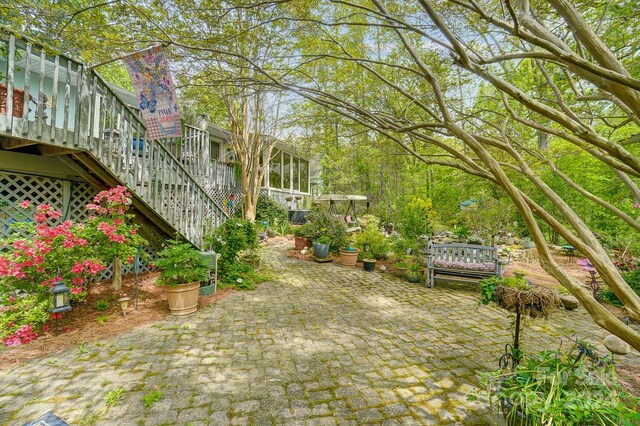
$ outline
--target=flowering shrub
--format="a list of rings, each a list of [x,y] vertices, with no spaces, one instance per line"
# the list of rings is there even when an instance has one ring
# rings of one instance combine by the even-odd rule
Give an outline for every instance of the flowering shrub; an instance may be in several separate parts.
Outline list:
[[[133,258],[137,246],[145,242],[137,233],[137,227],[130,223],[132,216],[125,213],[132,200],[123,186],[99,193],[94,200],[95,204],[90,204],[86,207],[95,213],[86,224],[61,221],[62,213],[46,203],[33,207],[28,200],[22,201],[18,206],[26,211],[32,210],[33,220],[13,224],[10,237],[0,241],[0,299],[9,308],[0,313],[0,339],[7,345],[23,344],[33,338],[48,319],[48,293],[59,275],[70,288],[71,302],[82,303],[86,297],[89,285],[96,275],[105,269],[106,261],[110,261],[114,255]]]
[[[75,224],[70,221],[55,224],[61,218],[61,212],[46,204],[35,207],[32,222],[13,223],[12,234],[3,241],[4,252],[0,256],[0,293],[7,294],[15,289],[44,298],[55,281],[59,270],[62,278],[71,285],[72,300],[81,301],[86,297],[88,278],[104,269],[104,265],[100,259],[91,255],[85,235],[86,231],[84,224]],[[26,210],[31,207],[29,201],[20,202],[20,207]]]
[[[37,335],[33,328],[38,330],[44,325],[49,318],[47,299],[40,299],[34,295],[28,296],[11,296],[2,298],[0,303],[5,305],[5,309],[0,316],[0,342],[7,346],[14,346],[27,343],[35,338]]]
[[[134,215],[126,213],[131,203],[131,196],[125,187],[120,186],[101,192],[94,197],[94,202],[85,207],[93,213],[87,222],[85,235],[97,257],[108,263],[115,257],[119,257],[128,263],[132,263],[138,247],[146,244],[146,240],[138,234],[138,226],[133,223]]]
[[[241,251],[257,247],[258,241],[257,232],[255,227],[251,222],[238,219],[232,218],[216,229],[214,234],[206,237],[206,241],[212,248],[216,252],[221,254],[219,265],[223,273],[225,269],[235,262],[237,256]]]

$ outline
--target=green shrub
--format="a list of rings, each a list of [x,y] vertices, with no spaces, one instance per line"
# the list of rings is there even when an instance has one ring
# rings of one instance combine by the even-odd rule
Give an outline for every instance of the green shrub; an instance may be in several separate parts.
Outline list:
[[[365,230],[356,234],[356,246],[361,249],[361,255],[364,256],[364,249],[365,241],[369,246],[369,255],[377,259],[380,259],[384,257],[385,253],[389,251],[390,247],[389,239],[376,227],[367,227]]]
[[[404,208],[400,213],[399,222],[399,231],[404,237],[411,241],[417,241],[421,235],[431,235],[433,230],[435,214],[432,209],[432,203],[431,199],[423,199],[415,196]]]
[[[640,269],[636,269],[631,271],[622,273],[623,278],[631,288],[636,294],[640,295]],[[613,292],[608,287],[604,287],[600,294],[600,297],[615,306],[621,307],[623,304]]]
[[[161,274],[157,281],[157,284],[174,286],[182,284],[205,280],[209,269],[207,263],[201,255],[199,251],[194,248],[188,243],[181,243],[177,240],[170,240],[162,251],[158,252],[158,258],[156,261],[157,268],[161,270]]]
[[[228,266],[224,272],[224,276],[222,280],[222,287],[232,287],[241,290],[246,290],[255,288],[255,285],[265,281],[271,278],[266,274],[257,272],[253,266],[245,261],[239,260]]]
[[[3,310],[0,314],[0,344],[8,337],[25,325],[30,325],[35,332],[39,331],[45,324],[50,317],[48,310],[49,306],[47,299],[42,299],[35,295],[27,295],[29,296],[8,297],[2,300],[2,304],[6,304],[8,309]]]
[[[96,310],[99,311],[105,311],[109,309],[109,302],[106,300],[100,300],[96,302]]]
[[[279,223],[288,222],[288,212],[278,201],[266,196],[259,196],[256,208],[256,223],[260,224],[263,220],[267,221],[270,226],[277,222]]]
[[[342,219],[335,218],[327,212],[315,210],[310,212],[307,218],[308,222],[306,225],[307,238],[310,238],[314,242],[318,242],[320,238],[325,237],[330,245],[330,251],[335,253],[347,245],[348,239],[347,227]]]
[[[258,239],[256,227],[250,222],[235,218],[230,218],[224,224],[217,228],[213,234],[206,237],[205,242],[211,246],[214,251],[221,254],[219,265],[220,269],[224,271],[230,265],[234,263],[239,253],[245,250],[258,247]]]

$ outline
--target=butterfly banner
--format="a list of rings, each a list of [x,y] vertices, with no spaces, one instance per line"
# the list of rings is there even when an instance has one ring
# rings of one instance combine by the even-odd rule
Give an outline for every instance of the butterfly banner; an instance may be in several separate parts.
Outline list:
[[[123,58],[133,85],[145,123],[147,130],[147,138],[154,139],[174,138],[182,136],[182,131],[176,93],[163,47],[157,46],[130,55]]]

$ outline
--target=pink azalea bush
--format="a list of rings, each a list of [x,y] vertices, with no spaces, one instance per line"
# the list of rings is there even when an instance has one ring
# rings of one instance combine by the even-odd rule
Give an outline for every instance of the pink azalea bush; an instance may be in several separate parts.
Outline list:
[[[130,195],[123,186],[100,192],[87,207],[94,214],[85,224],[62,220],[62,213],[46,203],[33,207],[27,199],[18,205],[25,210],[32,210],[33,220],[13,224],[11,236],[0,241],[0,304],[6,306],[0,314],[0,339],[6,346],[27,343],[44,325],[49,318],[48,309],[49,290],[59,275],[70,289],[72,303],[82,303],[88,294],[90,284],[116,254],[126,259],[134,255],[138,246],[147,243],[138,234],[136,225],[132,223],[133,216],[125,213],[131,203]]]

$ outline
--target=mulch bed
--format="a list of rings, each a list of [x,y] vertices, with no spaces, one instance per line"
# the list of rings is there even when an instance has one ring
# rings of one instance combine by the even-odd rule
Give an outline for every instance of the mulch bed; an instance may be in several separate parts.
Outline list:
[[[47,356],[82,342],[88,343],[119,335],[134,328],[165,319],[170,315],[163,287],[155,285],[159,272],[151,272],[139,275],[139,295],[138,310],[135,309],[135,275],[123,277],[122,289],[116,293],[109,280],[94,285],[84,304],[72,307],[59,322],[59,335],[55,336],[55,322],[49,321],[49,331],[43,333],[35,340],[25,345],[11,347],[0,353],[0,370],[11,369],[31,359]],[[211,295],[199,297],[198,305],[199,309],[236,291],[231,288],[224,288]],[[130,297],[126,317],[122,317],[122,312],[117,299],[125,296]],[[95,304],[100,300],[109,300],[109,309],[105,311],[98,311]]]

